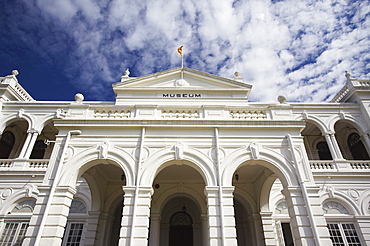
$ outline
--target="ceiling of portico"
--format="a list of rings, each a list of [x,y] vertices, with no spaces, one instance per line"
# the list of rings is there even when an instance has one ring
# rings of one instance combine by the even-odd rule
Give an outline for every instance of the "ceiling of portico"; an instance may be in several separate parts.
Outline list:
[[[160,172],[158,174],[155,179],[155,183],[166,183],[179,182],[204,183],[203,177],[200,175],[198,171],[191,167],[186,165],[182,164],[182,160],[177,162],[179,163],[175,162],[171,166],[167,167]]]

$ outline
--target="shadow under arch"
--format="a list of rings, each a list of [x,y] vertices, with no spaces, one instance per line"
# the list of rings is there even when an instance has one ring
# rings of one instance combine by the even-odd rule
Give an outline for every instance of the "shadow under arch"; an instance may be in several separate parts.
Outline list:
[[[28,125],[27,131],[35,128],[35,124],[36,120],[34,116],[29,114],[23,113],[20,117],[18,113],[17,113],[6,116],[2,119],[2,123],[0,125],[0,133],[3,132],[6,127],[12,123],[20,120],[24,120],[27,121]]]
[[[270,150],[266,150],[259,152],[259,159],[253,159],[251,154],[244,149],[241,149],[234,153],[233,152],[233,156],[224,160],[224,165],[228,167],[222,172],[222,184],[225,186],[231,186],[232,184],[234,174],[237,169],[243,166],[248,165],[258,165],[266,168],[273,172],[280,180],[284,187],[291,186],[298,186],[299,184],[296,176],[296,172],[290,161],[289,161],[282,156]]]
[[[212,170],[213,164],[211,160],[206,156],[199,152],[196,152],[188,149],[184,150],[183,157],[181,160],[175,160],[174,156],[174,152],[167,149],[164,150],[160,151],[155,154],[147,159],[143,164],[144,170],[139,181],[140,186],[146,187],[150,187],[158,173],[159,173],[164,169],[174,164],[174,162],[180,162],[184,165],[189,166],[193,168],[202,176],[206,186],[216,186],[216,178]]]
[[[320,198],[321,202],[321,204],[323,204],[329,201],[335,201],[339,203],[345,207],[351,215],[361,215],[361,211],[359,207],[356,203],[355,201],[343,194],[338,192],[336,192],[334,197],[330,197],[328,193],[324,193]]]
[[[335,125],[339,122],[343,122],[352,125],[358,132],[362,134],[367,132],[368,128],[366,122],[364,122],[360,119],[354,117],[350,115],[346,115],[344,118],[338,115],[338,116],[335,117],[331,119],[331,120],[329,123],[329,129],[335,131]]]
[[[89,169],[97,165],[102,164],[111,164],[118,167],[122,170],[125,175],[126,182],[126,186],[133,186],[134,176],[132,168],[134,164],[134,162],[130,156],[126,153],[117,151],[108,151],[107,158],[105,159],[99,159],[97,149],[90,149],[82,152],[73,157],[64,164],[64,170],[61,176],[60,180],[59,185],[74,186],[76,183],[79,177]]]
[[[151,213],[162,213],[163,209],[168,202],[173,199],[175,199],[179,197],[179,189],[176,187],[167,190],[159,196],[157,200],[156,201],[156,205],[158,206],[153,206],[152,209]],[[204,202],[204,197],[203,197],[193,189],[187,187],[183,187],[181,193],[182,196],[188,198],[188,199],[193,201],[197,205],[201,212],[202,213],[207,213],[207,208],[205,203]]]

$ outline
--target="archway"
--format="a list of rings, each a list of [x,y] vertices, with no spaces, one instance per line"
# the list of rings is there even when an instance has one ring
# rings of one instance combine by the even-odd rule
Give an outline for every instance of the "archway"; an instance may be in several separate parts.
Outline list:
[[[153,246],[158,245],[164,246],[179,245],[184,245],[197,246],[204,245],[203,241],[208,239],[206,227],[206,199],[204,194],[205,184],[204,180],[200,174],[195,169],[191,167],[192,163],[185,161],[172,161],[166,164],[168,166],[158,173],[153,184],[154,193],[152,197],[151,214],[150,237],[149,245]],[[180,236],[184,240],[179,240]]]
[[[291,195],[286,192],[287,198],[282,193],[282,188],[287,186],[288,179],[293,177],[285,177],[278,166],[262,160],[251,160],[241,163],[233,175],[232,185],[235,186],[234,197],[234,206],[237,234],[237,238],[238,246],[278,245],[277,239],[285,236],[279,228],[286,225],[286,220],[276,220],[273,213],[276,206],[277,201],[286,198],[292,205]],[[290,229],[289,221],[285,230]],[[276,182],[281,185],[276,186]],[[283,179],[281,183],[279,178]],[[293,232],[292,228],[289,232]],[[298,238],[299,235],[294,235]]]
[[[369,153],[369,147],[366,143],[361,136],[361,132],[359,132],[359,127],[353,123],[349,121],[345,120],[340,120],[334,124],[336,138],[341,151],[344,158],[348,160],[370,160]]]
[[[1,136],[0,137],[0,159],[14,159],[18,157],[24,147],[25,139],[26,141],[27,131],[29,126],[27,121],[23,119],[19,119],[12,122],[5,128]]]
[[[100,160],[95,160],[93,165],[87,162],[89,168],[81,174],[76,184],[77,192],[74,196],[74,201],[84,201],[87,210],[85,215],[78,215],[69,213],[67,220],[66,231],[64,235],[68,235],[71,227],[69,224],[78,222],[79,228],[84,231],[83,235],[80,242],[84,245],[118,245],[121,217],[122,219],[123,198],[124,196],[122,186],[126,185],[125,176],[121,168],[114,164],[98,164]],[[67,238],[63,237],[63,244]]]

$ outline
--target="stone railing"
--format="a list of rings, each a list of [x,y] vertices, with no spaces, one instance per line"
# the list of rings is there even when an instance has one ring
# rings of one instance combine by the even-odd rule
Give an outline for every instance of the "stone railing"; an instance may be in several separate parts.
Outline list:
[[[230,115],[232,119],[257,119],[255,120],[265,119],[267,118],[266,111],[264,110],[230,110]]]
[[[333,98],[330,102],[337,103],[341,101],[341,99],[342,99],[346,96],[349,91],[349,88],[346,86],[344,86]]]
[[[7,168],[11,167],[12,163],[12,162],[11,160],[3,159],[1,160],[0,161],[0,168]]]
[[[164,118],[200,118],[200,115],[198,110],[190,109],[178,109],[180,110],[172,109],[162,109],[161,117]]]
[[[0,169],[5,169],[18,171],[19,170],[28,170],[33,169],[31,170],[39,169],[44,170],[48,169],[49,159],[35,159],[29,160],[9,159],[1,159],[0,162]]]
[[[349,161],[351,168],[354,169],[358,170],[359,169],[366,169],[370,170],[370,161],[351,161],[353,160]]]
[[[49,163],[49,160],[31,160],[33,161],[29,161],[29,167],[32,168],[47,168]]]
[[[342,162],[341,160],[340,164],[332,160],[324,160],[326,161],[318,160],[311,160],[309,161],[311,170],[316,171],[323,170],[334,170],[334,169],[340,172],[341,170],[347,172],[351,170],[356,171],[363,170],[370,171],[370,161],[366,160],[349,160]]]
[[[98,118],[130,118],[131,116],[131,110],[127,109],[116,109],[112,108],[114,109],[95,109],[93,115],[93,117]]]
[[[14,87],[17,92],[18,92],[19,96],[21,96],[24,101],[34,101],[34,99],[20,86],[17,82]]]
[[[334,169],[333,161],[329,160],[328,161],[310,160],[310,168],[316,170],[329,170]]]

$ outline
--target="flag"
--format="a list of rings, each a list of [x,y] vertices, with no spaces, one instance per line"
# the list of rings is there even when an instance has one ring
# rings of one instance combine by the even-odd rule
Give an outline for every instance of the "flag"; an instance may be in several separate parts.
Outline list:
[[[180,46],[177,50],[180,56],[182,57],[183,55],[183,51],[182,50],[183,46]]]

